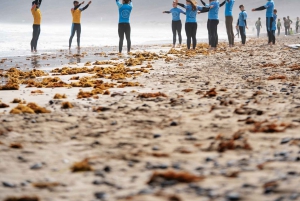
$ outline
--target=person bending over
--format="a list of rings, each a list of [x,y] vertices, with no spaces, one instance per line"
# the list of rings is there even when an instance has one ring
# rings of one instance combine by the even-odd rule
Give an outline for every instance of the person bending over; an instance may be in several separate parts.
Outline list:
[[[69,41],[69,49],[71,49],[71,46],[73,38],[76,31],[77,39],[77,45],[78,49],[80,49],[80,45],[81,27],[81,12],[88,8],[92,1],[89,1],[89,2],[85,7],[81,8],[79,7],[84,4],[84,0],[82,3],[77,2],[79,1],[75,1],[73,2],[74,8],[71,9],[72,19],[73,17],[72,24],[71,35]]]
[[[119,53],[122,53],[122,50],[124,38],[124,34],[125,34],[127,42],[127,53],[130,53],[131,47],[131,34],[130,17],[133,6],[131,0],[122,0],[122,3],[120,3],[120,0],[116,0],[117,5],[119,9],[119,22],[118,26],[119,42]]]
[[[273,38],[272,25],[274,20],[273,16],[273,12],[274,10],[275,4],[273,0],[267,0],[267,3],[265,5],[258,8],[252,9],[252,11],[258,11],[267,9],[266,10],[266,25],[268,36],[268,41],[270,42],[268,42],[271,46],[272,38]]]
[[[31,10],[33,17],[34,20],[33,25],[33,31],[31,43],[31,52],[37,52],[37,45],[39,37],[41,31],[40,27],[42,18],[42,15],[40,9],[40,5],[41,7],[42,0],[36,0],[32,2],[32,6]]]
[[[187,14],[184,11],[178,8],[177,9],[177,4],[174,0],[173,2],[173,8],[169,11],[164,11],[163,13],[173,14],[172,15],[172,23],[173,41],[173,48],[175,48],[176,40],[176,32],[177,32],[179,39],[179,44],[181,47],[182,41],[182,37],[181,33],[182,27],[182,23],[180,18],[180,14]]]
[[[246,27],[248,30],[247,23],[247,14],[245,10],[244,5],[240,5],[239,7],[241,11],[239,15],[239,18],[237,23],[237,27],[239,27],[240,32],[242,41],[242,45],[245,45],[246,41]]]

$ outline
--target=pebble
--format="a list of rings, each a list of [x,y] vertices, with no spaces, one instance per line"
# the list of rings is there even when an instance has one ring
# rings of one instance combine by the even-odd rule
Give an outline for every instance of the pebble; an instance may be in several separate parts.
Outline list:
[[[172,121],[174,122],[171,122],[170,126],[177,126],[178,124],[179,123]]]
[[[153,137],[154,139],[159,138],[162,136],[159,134],[154,134]]]
[[[292,200],[297,200],[299,196],[299,194],[297,193],[292,193],[294,194],[290,195],[289,199]]]
[[[97,192],[93,195],[98,199],[103,200],[106,200],[107,196],[105,192]]]
[[[236,192],[232,192],[227,195],[227,200],[232,201],[237,201],[241,200],[239,193]]]
[[[282,92],[287,92],[287,89],[285,88],[283,88],[279,91]]]
[[[284,138],[281,140],[281,144],[285,144],[291,141],[293,139],[291,138]]]
[[[2,185],[5,187],[11,188],[15,188],[16,186],[16,185],[9,182],[2,182]]]
[[[108,173],[111,172],[111,167],[107,166],[105,166],[103,170]]]
[[[151,194],[153,193],[153,190],[149,188],[146,188],[141,190],[137,193],[140,195],[144,195]]]
[[[152,149],[153,151],[157,151],[161,149],[157,146],[153,146]]]
[[[37,163],[33,165],[29,168],[33,170],[41,169],[43,166],[43,164],[39,163]]]

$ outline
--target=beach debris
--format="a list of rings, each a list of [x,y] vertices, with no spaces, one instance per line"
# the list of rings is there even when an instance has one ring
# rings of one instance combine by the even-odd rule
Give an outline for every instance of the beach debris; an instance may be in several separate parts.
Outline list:
[[[71,170],[73,172],[82,172],[89,171],[93,171],[93,169],[90,165],[89,163],[89,159],[87,158],[82,161],[78,162],[77,162],[72,165]]]
[[[36,183],[32,183],[33,186],[40,189],[51,189],[58,186],[61,186],[61,184],[57,182],[38,182]]]
[[[52,98],[55,99],[66,99],[67,98],[66,94],[62,94],[56,93],[54,97]]]
[[[18,187],[14,184],[9,182],[3,181],[2,184],[3,186],[9,188],[13,188]]]
[[[35,103],[29,103],[26,105],[20,104],[9,112],[12,114],[23,114],[27,113],[32,114],[47,113],[51,113],[51,111],[50,111],[45,108],[39,106]]]
[[[4,199],[4,201],[40,201],[40,198],[35,196],[23,196],[21,197],[9,197]]]
[[[278,123],[274,122],[262,121],[263,122],[258,122],[254,123],[254,126],[248,131],[255,133],[261,132],[266,133],[273,133],[284,132],[286,129],[294,127],[293,126],[293,125],[289,123]]]
[[[216,88],[213,88],[211,89],[204,94],[204,97],[213,97],[217,95]]]
[[[187,183],[198,182],[204,179],[204,177],[202,176],[198,176],[191,174],[192,173],[182,171],[166,170],[167,171],[158,172],[154,172],[147,183],[150,185],[155,185],[159,184],[159,185],[165,181],[171,181],[175,182],[172,184],[181,183]]]
[[[5,108],[10,107],[10,106],[4,103],[0,103],[0,108]]]
[[[41,94],[45,93],[41,90],[34,90],[36,91],[31,91],[32,94]]]
[[[282,74],[273,74],[275,75],[270,75],[272,76],[268,77],[268,80],[278,80],[276,79],[282,80],[286,80],[287,78],[287,76]]]
[[[17,149],[22,149],[23,148],[22,144],[18,143],[11,143],[10,146],[10,148]]]
[[[25,99],[23,102],[21,99],[15,98],[14,99],[11,103],[17,103],[22,104],[26,104],[26,103]]]
[[[163,93],[159,92],[155,93],[143,93],[139,94],[137,98],[150,98],[163,97],[167,97],[167,95]]]
[[[74,107],[70,102],[62,102],[61,107],[63,109],[70,109]]]

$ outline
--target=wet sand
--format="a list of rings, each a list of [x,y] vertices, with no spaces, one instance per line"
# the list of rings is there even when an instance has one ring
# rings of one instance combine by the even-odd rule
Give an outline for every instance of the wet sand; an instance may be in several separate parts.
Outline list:
[[[133,55],[121,57],[114,55],[110,64],[103,65],[89,64],[70,64],[69,68],[85,67],[94,71],[79,74],[63,75],[50,73],[53,68],[45,69],[49,76],[58,76],[66,87],[53,88],[37,87],[26,88],[26,84],[20,86],[19,90],[0,90],[0,101],[10,107],[0,109],[0,200],[7,200],[11,197],[31,196],[33,200],[53,201],[68,200],[76,201],[89,200],[173,201],[208,200],[220,201],[227,200],[269,200],[300,200],[300,135],[299,131],[300,115],[300,87],[299,83],[300,57],[299,50],[287,48],[285,44],[299,43],[298,36],[280,38],[278,44],[272,47],[266,45],[266,39],[250,39],[246,45],[227,49],[226,44],[221,44],[217,52],[209,53],[205,44],[198,44],[197,53],[178,49],[169,52],[170,48],[153,46],[146,49],[154,54],[144,53],[143,59],[135,50]],[[18,103],[11,103],[15,97],[27,103],[34,102],[52,113],[32,114],[8,114]],[[96,79],[114,85],[100,93],[81,99],[76,98],[81,90],[88,92],[100,86]],[[74,87],[72,77],[96,76],[90,81],[93,87]],[[143,61],[141,65],[132,66],[127,60],[136,57]],[[123,70],[112,68],[109,75],[102,72],[106,67],[118,66]],[[67,99],[52,99],[56,93],[66,94]],[[70,102],[74,107],[63,109],[61,104],[66,101]],[[129,83],[136,83],[140,86],[128,87]],[[31,93],[39,89],[44,93]],[[37,81],[41,81],[44,77],[36,77]],[[3,76],[8,72],[2,71]]]

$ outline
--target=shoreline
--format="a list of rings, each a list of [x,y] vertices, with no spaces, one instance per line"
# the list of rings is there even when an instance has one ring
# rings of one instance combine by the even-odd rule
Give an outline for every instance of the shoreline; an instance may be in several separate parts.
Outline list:
[[[153,45],[145,46],[146,52],[134,50],[132,55],[119,57],[115,54],[105,58],[108,63],[77,63],[65,65],[74,70],[86,66],[87,70],[83,73],[65,75],[57,68],[50,77],[59,77],[66,87],[46,87],[50,83],[45,83],[43,88],[21,86],[17,91],[0,91],[0,103],[9,104],[8,108],[0,109],[0,157],[6,162],[0,162],[0,194],[0,201],[9,197],[36,196],[42,201],[63,200],[152,201],[229,200],[240,200],[249,201],[256,200],[273,201],[281,197],[299,199],[300,172],[298,170],[300,158],[299,111],[300,105],[299,50],[288,48],[284,45],[299,43],[298,35],[292,37],[280,37],[276,45],[271,47],[266,45],[267,38],[256,39],[251,37],[246,46],[228,48],[226,43],[220,43],[217,52],[211,53],[207,51],[207,44],[198,44],[196,52]],[[16,97],[27,103],[34,102],[52,113],[39,114],[8,114],[18,103],[10,103]],[[88,92],[101,88],[102,92],[82,99],[77,98],[81,90]],[[66,94],[67,98],[57,100],[53,98],[56,93]],[[74,108],[62,108],[62,102],[69,102]],[[86,87],[74,87],[79,78]],[[37,84],[41,84],[42,79],[49,76],[36,77]],[[43,93],[32,94],[32,92],[41,89]],[[70,79],[79,76],[77,80]]]

